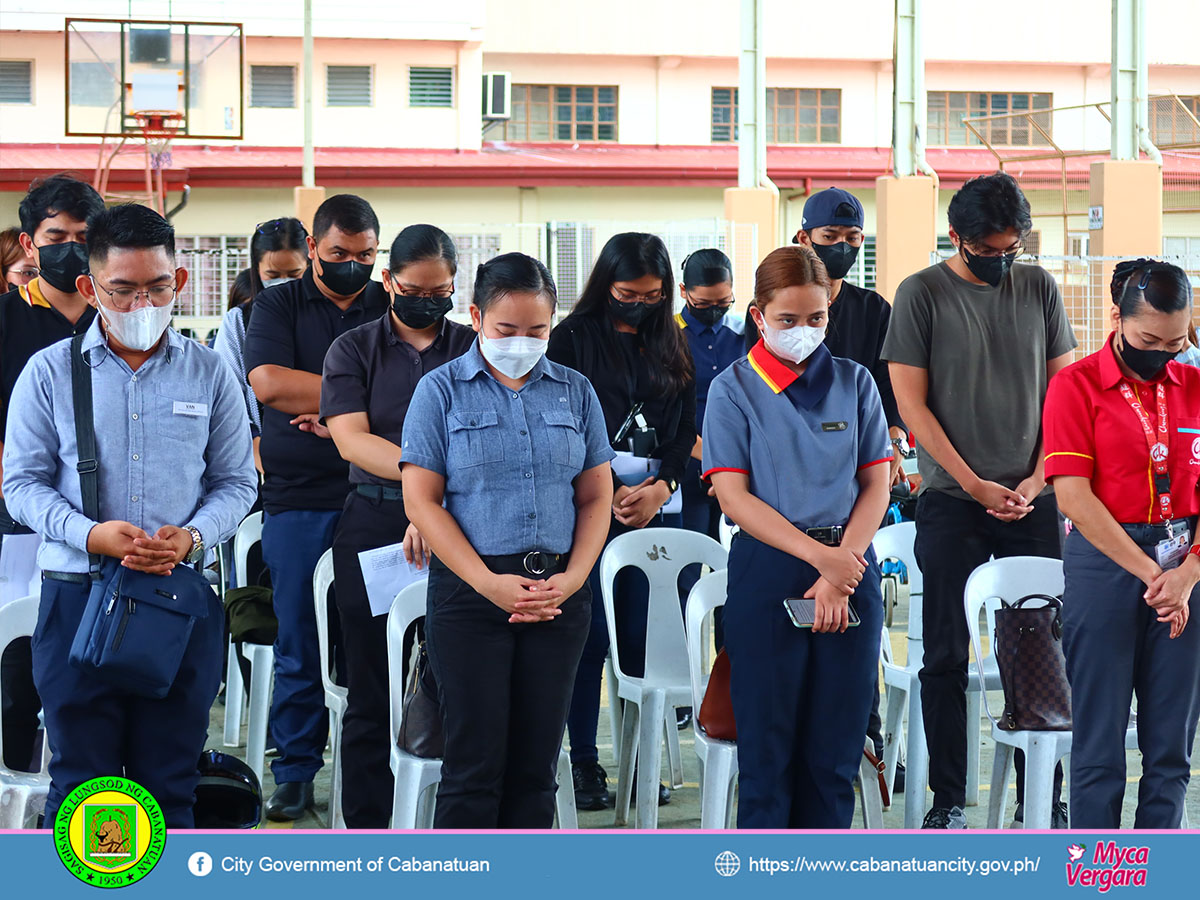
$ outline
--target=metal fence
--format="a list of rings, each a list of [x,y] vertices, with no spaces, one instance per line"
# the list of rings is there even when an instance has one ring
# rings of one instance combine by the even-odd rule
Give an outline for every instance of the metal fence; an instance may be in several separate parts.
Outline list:
[[[1122,257],[1098,256],[1062,256],[1043,255],[1023,258],[1019,262],[1040,265],[1052,274],[1059,286],[1067,314],[1079,343],[1077,357],[1092,353],[1101,347],[1110,330],[1109,309],[1112,303],[1110,286],[1113,270]],[[1155,258],[1180,266],[1187,272],[1192,282],[1196,313],[1200,314],[1200,254],[1185,256],[1160,256]],[[953,256],[953,252],[940,250],[932,254],[932,262],[936,263]],[[1196,322],[1200,326],[1200,315]]]

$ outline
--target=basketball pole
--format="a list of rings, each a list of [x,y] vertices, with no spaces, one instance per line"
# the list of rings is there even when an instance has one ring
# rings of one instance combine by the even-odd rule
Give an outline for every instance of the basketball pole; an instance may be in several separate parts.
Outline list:
[[[316,186],[313,114],[313,56],[312,0],[304,0],[304,23],[302,59],[303,73],[302,79],[304,144],[303,149],[301,185],[294,189],[294,213],[311,231],[313,214],[324,199],[324,189]]]

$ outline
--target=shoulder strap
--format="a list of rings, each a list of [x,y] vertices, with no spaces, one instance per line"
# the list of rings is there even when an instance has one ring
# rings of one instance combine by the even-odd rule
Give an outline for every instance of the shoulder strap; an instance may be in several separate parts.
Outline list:
[[[91,371],[82,353],[82,346],[86,333],[75,336],[72,340],[71,349],[72,388],[78,460],[77,469],[80,481],[83,512],[89,519],[99,522],[98,467],[94,424]],[[89,564],[93,577],[100,572],[100,557],[96,554],[89,554]]]

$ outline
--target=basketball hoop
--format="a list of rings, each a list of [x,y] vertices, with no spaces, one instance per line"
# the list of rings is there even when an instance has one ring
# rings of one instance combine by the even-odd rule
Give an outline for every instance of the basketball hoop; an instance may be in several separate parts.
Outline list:
[[[173,162],[170,150],[171,141],[184,127],[185,120],[183,115],[176,111],[148,110],[135,112],[131,115],[136,121],[146,144],[150,159],[152,171],[160,172],[171,167]]]

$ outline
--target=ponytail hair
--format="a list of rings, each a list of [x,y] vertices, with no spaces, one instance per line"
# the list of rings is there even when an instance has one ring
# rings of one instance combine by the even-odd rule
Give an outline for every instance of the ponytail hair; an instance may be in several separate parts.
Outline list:
[[[1146,258],[1140,258],[1135,260],[1123,260],[1115,267],[1110,287],[1113,303],[1117,305],[1123,318],[1136,317],[1141,311],[1143,302],[1158,311],[1171,313],[1190,308],[1192,304],[1192,287],[1187,274],[1179,267],[1169,263]]]

